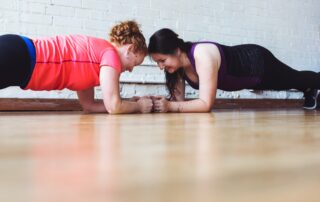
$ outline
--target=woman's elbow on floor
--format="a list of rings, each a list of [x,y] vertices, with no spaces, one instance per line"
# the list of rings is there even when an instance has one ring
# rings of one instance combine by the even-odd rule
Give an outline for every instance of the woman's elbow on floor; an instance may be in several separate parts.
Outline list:
[[[120,110],[116,107],[106,107],[107,112],[112,115],[119,114],[120,114]]]
[[[83,112],[87,113],[91,113],[92,112],[91,107],[89,104],[86,104],[80,103],[80,105],[82,109]]]
[[[212,108],[212,106],[206,106],[203,110],[203,112],[207,112],[207,113],[211,112]]]
[[[205,102],[207,101],[202,100],[203,104],[202,108],[202,112],[211,112],[213,107],[213,102],[211,103]]]
[[[113,115],[115,114],[119,114],[121,112],[120,108],[121,104],[120,102],[116,102],[112,103],[109,103],[105,104],[106,109],[108,113]]]

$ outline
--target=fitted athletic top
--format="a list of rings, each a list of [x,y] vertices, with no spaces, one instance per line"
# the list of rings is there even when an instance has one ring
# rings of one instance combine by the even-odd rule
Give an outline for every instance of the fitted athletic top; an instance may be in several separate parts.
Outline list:
[[[198,44],[205,43],[215,44],[218,48],[221,56],[221,62],[218,74],[218,89],[229,91],[233,91],[245,89],[252,89],[256,86],[261,82],[261,76],[257,75],[258,74],[253,75],[247,74],[237,75],[233,74],[229,71],[243,66],[241,63],[241,57],[236,57],[239,55],[237,51],[233,51],[233,47],[226,46],[213,42],[197,42],[193,43],[191,48],[187,55],[193,67],[196,71],[196,66],[195,62],[194,53],[195,48]],[[191,80],[185,75],[184,78],[189,84],[192,88],[199,89],[199,84],[195,83]]]
[[[119,56],[116,49],[107,41],[102,39],[80,35],[69,35],[65,36],[59,36],[32,40],[33,42],[36,54],[36,59],[34,68],[30,79],[27,85],[24,89],[39,90],[60,90],[66,88],[72,90],[83,90],[100,85],[99,76],[101,66],[109,66],[113,68],[118,72],[121,73],[121,64]]]

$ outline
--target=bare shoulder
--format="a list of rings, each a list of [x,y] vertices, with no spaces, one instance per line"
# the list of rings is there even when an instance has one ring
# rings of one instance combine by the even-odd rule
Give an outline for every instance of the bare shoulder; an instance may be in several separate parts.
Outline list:
[[[207,62],[213,63],[218,65],[219,68],[221,61],[221,57],[220,52],[218,48],[215,44],[209,43],[201,43],[197,45],[196,46],[194,50],[194,56],[197,63],[197,60],[200,64],[202,61],[207,63],[209,63]]]

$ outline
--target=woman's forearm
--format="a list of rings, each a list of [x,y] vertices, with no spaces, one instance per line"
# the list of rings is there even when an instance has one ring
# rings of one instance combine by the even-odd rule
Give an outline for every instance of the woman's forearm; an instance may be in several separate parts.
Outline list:
[[[120,104],[116,110],[109,112],[111,114],[122,114],[139,113],[140,111],[140,109],[138,103],[133,101],[129,101],[121,100]]]
[[[140,112],[139,104],[137,102],[133,101],[128,101],[120,99],[115,99],[113,100],[109,100],[106,102],[104,102],[104,104],[106,111],[110,114],[125,114],[136,113]]]
[[[90,113],[107,113],[105,112],[112,114],[119,114],[132,113],[136,113],[140,112],[139,109],[137,102],[131,101],[126,101],[122,100],[118,103],[117,103],[112,106],[110,105],[106,108],[105,104],[104,104],[103,100],[95,100],[95,101],[86,106],[82,106],[84,111]]]
[[[194,99],[196,100],[184,101],[171,101],[168,103],[169,107],[168,105],[169,112],[210,112],[212,107],[212,106],[208,104],[204,101],[200,99]]]

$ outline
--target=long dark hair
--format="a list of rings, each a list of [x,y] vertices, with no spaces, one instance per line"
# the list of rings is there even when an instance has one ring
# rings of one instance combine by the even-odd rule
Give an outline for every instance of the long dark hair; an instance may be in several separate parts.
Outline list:
[[[164,28],[159,30],[152,35],[149,40],[148,52],[149,54],[156,53],[171,55],[175,53],[178,47],[183,52],[188,53],[192,46],[192,42],[186,42],[178,37],[178,34],[167,28]],[[170,99],[176,99],[174,95],[174,93],[176,90],[178,79],[183,79],[184,75],[184,71],[183,68],[179,68],[176,72],[172,73],[165,71],[166,83],[167,90],[168,90],[170,95]]]

